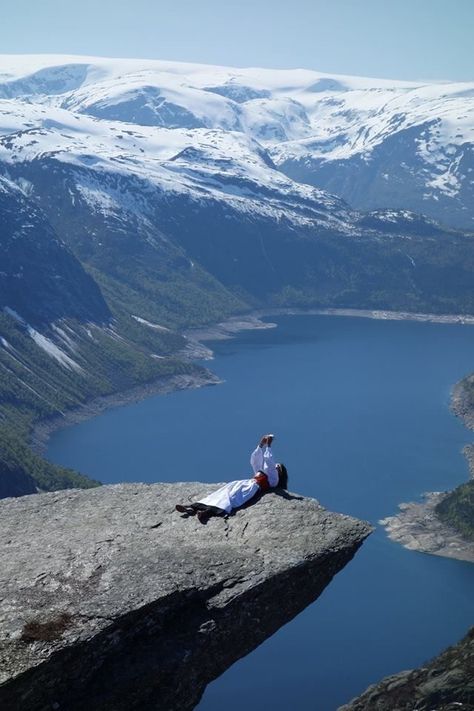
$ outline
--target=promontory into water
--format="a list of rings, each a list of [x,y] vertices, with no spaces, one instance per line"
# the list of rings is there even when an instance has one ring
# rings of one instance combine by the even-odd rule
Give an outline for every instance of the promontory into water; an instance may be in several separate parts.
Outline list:
[[[390,538],[413,550],[474,562],[474,444],[467,444],[462,451],[466,457],[471,480],[456,487],[453,491],[426,493],[423,502],[414,502],[399,504],[400,512],[395,516],[387,517],[379,522],[385,527]],[[474,430],[474,372],[455,384],[452,395],[451,408],[454,414],[462,419],[468,429]]]
[[[213,487],[205,484],[126,484],[21,497],[0,502],[2,572],[0,610],[0,706],[3,711],[58,709],[131,711],[135,709],[182,711],[195,708],[207,684],[314,601],[332,579],[350,560],[372,529],[368,523],[326,511],[317,501],[276,489],[227,519],[212,518],[206,526],[175,512],[175,503],[195,500]]]

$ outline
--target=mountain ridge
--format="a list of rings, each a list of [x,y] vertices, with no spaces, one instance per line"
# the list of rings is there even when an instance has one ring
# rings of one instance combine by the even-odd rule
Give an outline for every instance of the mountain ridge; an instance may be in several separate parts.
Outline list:
[[[32,56],[10,57],[3,55],[0,59],[0,95],[12,100],[38,101],[43,106],[70,111],[74,114],[144,126],[186,130],[211,129],[241,133],[260,142],[280,170],[293,178],[340,194],[356,207],[361,209],[406,208],[425,213],[455,227],[473,230],[474,218],[473,210],[472,149],[474,138],[474,82],[402,81],[328,74],[304,69],[282,70],[222,67],[155,60],[130,60],[73,56]],[[2,101],[3,114],[8,114],[8,109]]]

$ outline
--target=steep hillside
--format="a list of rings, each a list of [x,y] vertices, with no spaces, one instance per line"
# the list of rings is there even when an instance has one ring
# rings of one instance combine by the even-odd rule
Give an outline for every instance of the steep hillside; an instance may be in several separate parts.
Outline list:
[[[106,323],[110,320],[111,314],[97,285],[65,246],[58,238],[37,202],[31,199],[12,181],[0,176],[0,218],[1,222],[0,245],[0,307],[21,313],[24,318],[35,325],[49,323],[60,318],[72,318],[99,323]]]
[[[474,628],[471,628],[467,635],[459,642],[445,650],[438,656],[417,669],[401,672],[385,678],[369,687],[362,695],[339,708],[338,711],[413,711],[474,711],[474,677],[472,673],[474,661]]]
[[[159,377],[201,371],[176,357],[176,352],[185,345],[184,339],[173,332],[127,316],[112,298],[106,301],[98,285],[57,235],[37,201],[28,197],[16,184],[0,177],[0,257],[0,497],[29,493],[37,488],[55,489],[73,485],[88,486],[94,484],[85,477],[48,463],[33,453],[25,442],[33,423],[78,407],[94,397],[111,393],[155,380]]]

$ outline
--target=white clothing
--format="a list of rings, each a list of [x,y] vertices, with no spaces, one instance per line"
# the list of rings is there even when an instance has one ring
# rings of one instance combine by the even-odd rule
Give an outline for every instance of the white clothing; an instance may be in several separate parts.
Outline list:
[[[263,448],[259,446],[251,453],[250,462],[254,472],[254,475],[258,471],[263,471],[267,476],[270,487],[274,487],[278,486],[279,480],[279,475],[273,457],[271,447],[267,446]]]
[[[248,479],[236,480],[228,483],[218,489],[203,499],[196,502],[203,504],[220,508],[229,513],[235,508],[241,506],[256,495],[261,489],[253,477]],[[277,487],[279,480],[279,476],[273,459],[273,455],[270,447],[266,446],[263,450],[259,445],[252,454],[250,459],[251,465],[255,474],[260,470],[266,474],[271,487]]]
[[[220,508],[229,513],[235,508],[239,507],[256,495],[260,489],[254,478],[232,481],[220,488],[203,499],[197,502],[203,504]]]

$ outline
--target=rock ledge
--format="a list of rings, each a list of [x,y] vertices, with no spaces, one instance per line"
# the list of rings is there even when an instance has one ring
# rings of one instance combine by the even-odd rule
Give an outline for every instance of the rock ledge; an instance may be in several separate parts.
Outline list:
[[[279,491],[272,492],[228,519],[212,519],[204,527],[194,518],[185,519],[173,510],[176,501],[190,501],[214,488],[203,483],[139,485],[135,484],[108,486],[90,490],[70,490],[1,501],[0,660],[0,705],[2,711],[92,708],[96,711],[144,709],[181,710],[194,708],[208,683],[316,599],[335,574],[351,559],[372,528],[366,523],[324,510],[316,501]]]

